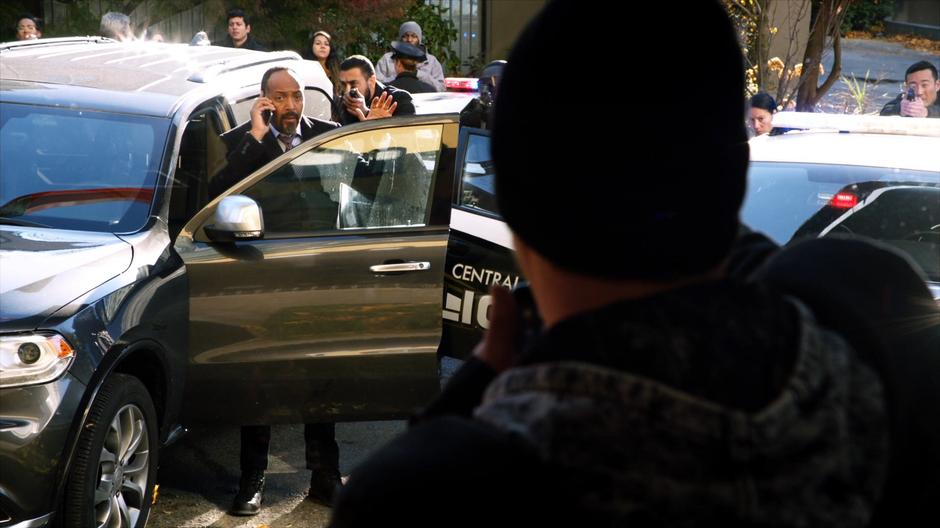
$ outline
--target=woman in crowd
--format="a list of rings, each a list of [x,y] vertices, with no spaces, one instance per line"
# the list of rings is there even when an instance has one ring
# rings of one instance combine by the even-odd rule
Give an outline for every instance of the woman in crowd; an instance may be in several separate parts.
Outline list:
[[[334,93],[337,92],[335,88],[338,82],[338,69],[340,61],[332,44],[332,38],[329,33],[322,31],[317,31],[313,35],[307,49],[302,55],[305,59],[318,61],[323,68],[327,76],[334,85]]]
[[[766,92],[759,92],[751,97],[749,102],[748,127],[752,132],[755,137],[769,133],[773,128],[773,115],[776,111],[776,103],[772,97]]]

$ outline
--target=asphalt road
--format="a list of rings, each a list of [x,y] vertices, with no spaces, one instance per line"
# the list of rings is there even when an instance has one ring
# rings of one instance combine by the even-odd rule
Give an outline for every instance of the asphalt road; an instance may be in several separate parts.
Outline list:
[[[193,429],[182,440],[161,453],[161,466],[158,478],[159,494],[148,524],[149,528],[194,528],[199,527],[230,528],[255,528],[260,526],[296,528],[315,528],[325,526],[329,519],[329,508],[305,499],[310,473],[304,466],[303,425],[286,425],[273,427],[265,496],[265,507],[259,515],[252,517],[234,517],[225,513],[237,489],[239,436],[237,427]],[[400,421],[337,424],[337,439],[341,455],[341,472],[345,475],[374,448],[381,445],[403,430],[406,424]]]
[[[303,425],[273,426],[267,475],[264,508],[259,515],[251,517],[230,517],[226,512],[237,490],[238,478],[239,428],[234,426],[195,428],[179,441],[161,452],[160,470],[158,475],[159,493],[148,524],[148,528],[195,528],[202,527],[225,528],[317,528],[326,526],[330,513],[329,508],[305,499],[311,473],[305,468],[303,434]],[[371,452],[405,430],[405,421],[374,421],[336,424],[336,437],[340,450],[340,471],[345,476]],[[441,384],[447,382],[462,362],[445,358],[440,365]]]

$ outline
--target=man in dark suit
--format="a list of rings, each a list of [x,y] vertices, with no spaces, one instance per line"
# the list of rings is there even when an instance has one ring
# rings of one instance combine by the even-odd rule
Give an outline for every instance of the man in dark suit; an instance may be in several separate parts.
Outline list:
[[[226,167],[210,182],[209,191],[213,198],[240,181],[265,164],[304,141],[339,127],[339,123],[311,118],[303,115],[304,102],[302,84],[294,72],[284,67],[274,67],[266,71],[262,79],[262,94],[255,102],[250,112],[251,120],[220,136],[226,144],[228,151]],[[397,106],[392,97],[385,95],[375,100],[368,116],[362,115],[363,120],[379,119],[391,116]],[[268,122],[263,115],[266,111],[272,112]]]
[[[303,85],[294,72],[284,67],[273,67],[266,71],[261,80],[262,92],[250,111],[251,120],[221,136],[228,148],[227,165],[210,183],[210,195],[217,196],[281,154],[322,133],[340,127],[338,123],[310,118],[303,115],[304,102]],[[239,489],[229,513],[236,515],[254,515],[260,513],[270,438],[270,427],[266,425],[242,426],[240,457],[241,475]],[[306,466],[313,471],[309,495],[312,499],[329,504],[336,488],[340,483],[338,447],[334,438],[335,424],[330,423],[305,424]],[[362,119],[377,119],[390,116],[395,109],[391,97],[386,96],[375,100],[369,116]],[[294,214],[300,209],[284,204],[265,211],[265,215]],[[265,112],[271,112],[266,120]]]

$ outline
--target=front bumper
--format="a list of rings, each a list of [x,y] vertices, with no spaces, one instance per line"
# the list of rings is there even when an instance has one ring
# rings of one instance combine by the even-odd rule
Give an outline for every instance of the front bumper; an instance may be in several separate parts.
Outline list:
[[[66,372],[60,379],[46,384],[0,390],[0,513],[0,527],[40,526],[48,521],[55,508],[55,495],[61,468],[67,454],[67,443],[72,426],[80,410],[80,403],[87,387]]]

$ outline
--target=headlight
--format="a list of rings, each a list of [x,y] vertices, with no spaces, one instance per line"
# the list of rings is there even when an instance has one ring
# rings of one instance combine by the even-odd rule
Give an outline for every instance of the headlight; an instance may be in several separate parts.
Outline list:
[[[50,334],[36,334],[0,336],[0,388],[46,383],[56,379],[68,368],[74,356],[73,349],[61,335]]]

